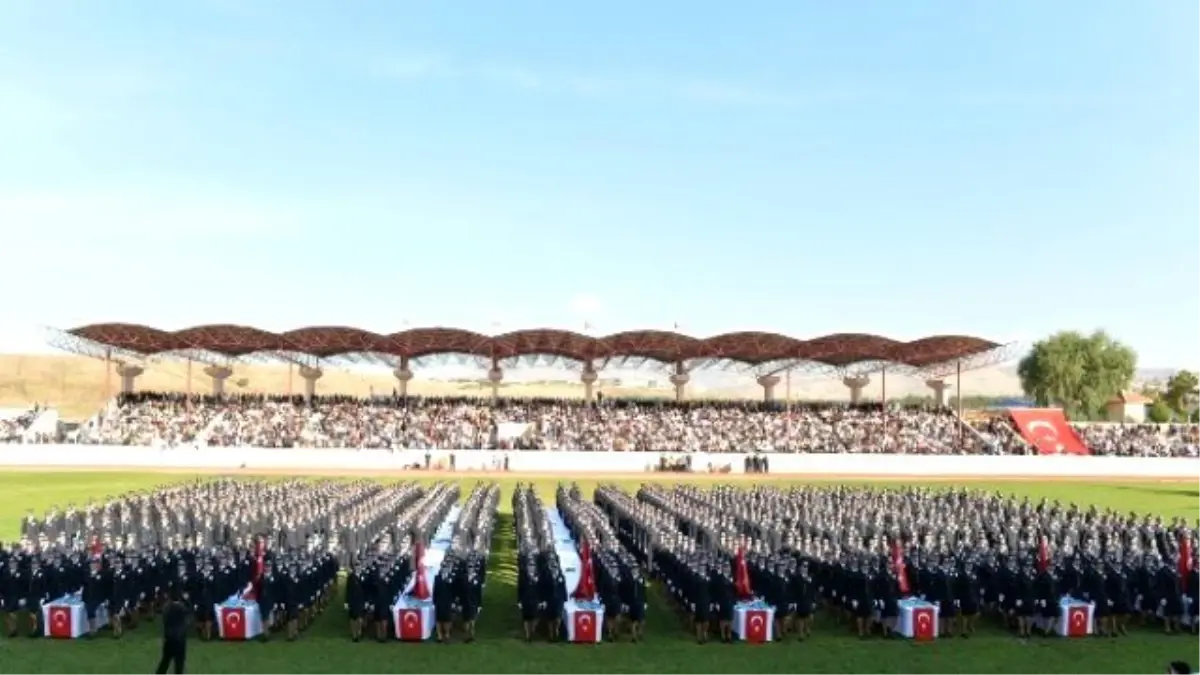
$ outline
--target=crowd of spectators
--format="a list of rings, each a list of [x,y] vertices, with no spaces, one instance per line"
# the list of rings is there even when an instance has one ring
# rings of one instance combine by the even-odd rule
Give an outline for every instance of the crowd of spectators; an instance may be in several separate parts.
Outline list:
[[[971,425],[978,434],[979,442],[977,447],[980,454],[1000,454],[1005,455],[1036,454],[1035,449],[1021,435],[1009,415],[999,414],[973,421]]]
[[[820,405],[787,406],[745,402],[675,402],[609,399],[599,406],[558,399],[501,399],[495,402],[475,399],[317,397],[309,406],[299,397],[232,396],[221,399],[137,393],[124,399],[84,442],[126,445],[180,445],[283,447],[338,447],[400,449],[485,449],[693,452],[896,453],[956,453],[969,439],[949,411]]]
[[[122,397],[78,442],[101,444],[170,446],[174,445],[442,450],[473,449],[693,452],[979,454],[1033,454],[1033,448],[1023,440],[1006,414],[964,425],[950,409],[834,404],[775,404],[755,402],[672,402],[657,400],[608,399],[594,406],[575,400],[545,399],[381,398],[318,397],[308,404],[301,397],[229,396],[221,398],[141,393]],[[1126,425],[1082,427],[1082,436],[1096,454],[1171,456],[1197,456],[1196,425],[1176,430]]]
[[[40,409],[35,407],[29,410],[20,412],[15,415],[0,418],[0,442],[13,442],[22,440],[25,436],[30,426],[38,416]]]
[[[1086,445],[1095,455],[1166,457],[1177,456],[1200,457],[1200,427],[1194,424],[1153,425],[1117,424],[1093,424],[1076,426],[1077,430]]]

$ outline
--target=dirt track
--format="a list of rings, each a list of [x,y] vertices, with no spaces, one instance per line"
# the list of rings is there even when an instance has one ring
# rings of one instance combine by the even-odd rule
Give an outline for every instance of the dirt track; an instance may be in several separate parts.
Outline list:
[[[1051,477],[1015,475],[994,476],[962,475],[929,477],[902,475],[844,475],[773,473],[766,477],[746,474],[717,474],[697,473],[685,474],[630,472],[621,473],[576,471],[567,473],[462,471],[458,472],[414,470],[377,470],[367,471],[295,468],[228,470],[200,468],[165,468],[94,466],[63,467],[59,466],[30,466],[26,467],[0,467],[0,473],[25,472],[59,473],[100,472],[153,473],[168,475],[197,475],[294,476],[448,478],[485,478],[523,480],[546,479],[623,480],[647,479],[654,480],[697,480],[718,482],[751,482],[762,480],[863,481],[970,482],[1051,482],[1102,483],[1153,482],[1176,484],[1196,484],[1199,479],[1159,478],[1145,478],[1133,479],[1119,478]]]

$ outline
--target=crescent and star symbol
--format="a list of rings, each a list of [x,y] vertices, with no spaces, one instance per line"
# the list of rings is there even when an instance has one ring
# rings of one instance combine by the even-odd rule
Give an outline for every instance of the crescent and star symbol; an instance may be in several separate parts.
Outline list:
[[[1072,610],[1072,614],[1071,619],[1072,625],[1077,626],[1083,625],[1086,620],[1083,612],[1079,610]]]
[[[927,614],[923,613],[918,616],[918,624],[919,628],[923,630],[928,628],[930,624],[930,618]]]
[[[406,627],[415,627],[418,623],[418,619],[415,613],[411,612],[406,612],[403,622]]]
[[[1058,430],[1053,424],[1045,420],[1033,420],[1027,425],[1027,429],[1030,435],[1034,437],[1035,443],[1039,445],[1044,442],[1055,444],[1051,449],[1057,449],[1059,442]],[[1040,434],[1035,431],[1041,429],[1045,430]]]
[[[227,613],[226,622],[232,626],[236,627],[240,622],[241,618],[239,614],[234,612]]]
[[[66,624],[68,620],[66,611],[61,609],[55,609],[52,616],[52,622],[55,627],[60,627]]]
[[[750,621],[751,630],[756,631],[761,630],[764,626],[764,621],[763,617],[755,615],[757,616],[752,617]]]
[[[591,615],[584,613],[579,616],[578,622],[582,628],[586,629],[590,626],[591,622]]]

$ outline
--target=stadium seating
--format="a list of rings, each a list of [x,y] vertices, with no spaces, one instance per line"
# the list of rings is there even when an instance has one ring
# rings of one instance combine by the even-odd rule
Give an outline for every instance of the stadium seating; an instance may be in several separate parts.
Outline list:
[[[318,398],[308,407],[300,398],[230,397],[225,399],[139,394],[125,397],[85,441],[119,445],[173,445],[182,444],[271,447],[344,447],[426,449],[484,448],[493,449],[652,451],[677,452],[741,452],[751,449],[766,452],[956,452],[954,439],[959,422],[947,412],[900,410],[890,412],[885,433],[883,410],[877,406],[848,410],[833,406],[804,406],[791,409],[756,403],[674,403],[616,400],[596,408],[562,400],[505,400],[496,406],[474,399],[384,399],[366,400],[338,397]]]
[[[40,411],[37,407],[29,409],[8,409],[0,410],[0,442],[12,442],[24,440],[30,426],[37,417]]]
[[[501,399],[494,406],[490,400],[454,398],[382,398],[318,397],[308,406],[301,397],[228,396],[224,398],[143,393],[124,396],[79,438],[78,442],[110,445],[300,447],[308,448],[481,449],[689,452],[890,453],[929,454],[1029,454],[1034,452],[1003,415],[963,425],[951,410],[832,404],[779,405],[754,402],[670,402],[607,399],[600,407],[558,399]],[[1156,456],[1196,456],[1195,426],[1188,433],[1131,426],[1082,431],[1098,454],[1144,454]]]

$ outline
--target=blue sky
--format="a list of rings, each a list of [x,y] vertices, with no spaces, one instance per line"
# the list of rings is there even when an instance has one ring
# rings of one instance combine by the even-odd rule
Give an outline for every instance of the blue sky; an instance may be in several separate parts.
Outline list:
[[[122,320],[173,328],[219,321],[283,329],[309,324],[351,324],[382,332],[435,323],[487,330],[594,325],[599,332],[680,324],[692,334],[763,328],[803,336],[842,331],[873,332],[904,339],[945,332],[1028,341],[1058,329],[1104,327],[1136,348],[1147,366],[1196,365],[1200,340],[1197,7],[1195,2],[626,2],[406,2],[6,0],[0,2],[0,226],[3,237],[3,351],[35,349],[42,335],[34,328]]]

